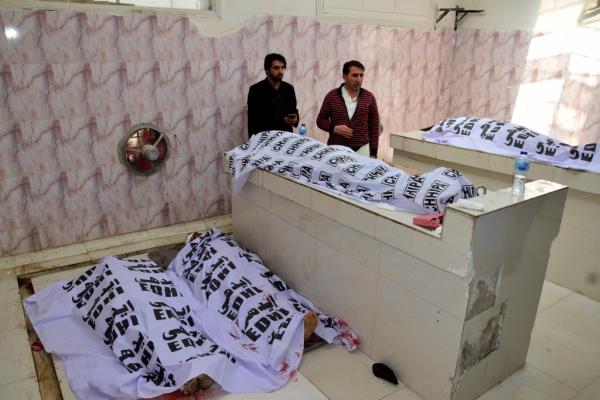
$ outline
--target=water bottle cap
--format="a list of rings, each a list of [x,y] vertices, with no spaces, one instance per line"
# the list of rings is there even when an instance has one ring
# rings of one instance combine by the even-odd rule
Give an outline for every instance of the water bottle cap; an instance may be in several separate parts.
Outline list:
[[[526,155],[529,154],[525,151],[521,151],[520,154],[522,155]]]
[[[305,126],[305,123],[302,123],[301,126]]]

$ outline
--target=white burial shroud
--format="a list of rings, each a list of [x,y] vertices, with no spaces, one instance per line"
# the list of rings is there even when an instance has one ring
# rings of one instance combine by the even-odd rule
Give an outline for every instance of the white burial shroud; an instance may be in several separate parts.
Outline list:
[[[233,177],[234,191],[238,191],[243,185],[251,171],[258,168],[363,201],[383,203],[396,210],[425,214],[444,211],[446,204],[451,203],[461,198],[472,198],[475,194],[474,186],[459,171],[448,168],[439,168],[421,175],[411,175],[380,160],[367,158],[346,147],[336,145],[328,146],[313,139],[282,131],[266,131],[253,136],[249,142],[230,151],[225,154],[228,172]]]
[[[427,141],[486,152],[511,157],[516,157],[523,151],[527,152],[529,158],[535,161],[561,167],[600,173],[600,146],[596,143],[583,144],[575,146],[564,143],[545,135],[533,131],[525,127],[508,122],[493,120],[489,118],[460,117],[456,118],[447,118],[439,122],[423,134],[423,139]]]
[[[61,281],[26,299],[24,305],[31,321],[47,351],[57,354],[63,361],[70,386],[77,397],[84,400],[150,398],[174,391],[192,378],[206,373],[228,392],[268,392],[282,387],[298,368],[303,351],[303,317],[308,310],[315,310],[319,316],[315,333],[330,343],[341,344],[353,351],[361,342],[344,321],[321,312],[309,301],[292,290],[280,279],[266,268],[257,255],[240,247],[228,236],[215,229],[187,244],[164,271],[151,261],[105,257],[96,266],[69,282]]]

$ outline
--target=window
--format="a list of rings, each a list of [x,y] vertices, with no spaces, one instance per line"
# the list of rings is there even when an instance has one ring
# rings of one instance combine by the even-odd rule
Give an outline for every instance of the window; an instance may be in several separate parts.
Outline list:
[[[149,12],[161,14],[178,14],[211,17],[219,16],[220,0],[22,0],[4,1],[0,0],[0,5],[7,6],[13,5],[23,8],[41,9],[50,10],[65,10],[89,12],[105,12],[118,13],[141,12]]]

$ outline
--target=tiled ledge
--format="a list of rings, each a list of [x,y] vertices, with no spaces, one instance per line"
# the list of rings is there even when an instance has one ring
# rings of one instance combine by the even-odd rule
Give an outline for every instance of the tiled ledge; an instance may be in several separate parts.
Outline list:
[[[375,239],[400,250],[445,271],[464,277],[474,273],[472,264],[470,260],[472,247],[473,233],[477,218],[494,213],[516,204],[507,190],[493,192],[486,195],[478,197],[477,201],[485,205],[485,212],[461,209],[451,205],[446,210],[444,229],[440,235],[412,224],[413,213],[386,210],[372,204],[359,201],[291,179],[286,178],[270,172],[255,170],[250,174],[249,181],[252,185],[245,185],[245,195],[269,210],[275,206],[264,191],[251,189],[254,186],[273,193]],[[550,193],[566,190],[565,186],[545,181],[535,181],[527,184],[527,195],[521,203],[525,203]]]
[[[452,162],[501,174],[512,176],[514,165],[514,158],[505,156],[496,155],[469,149],[465,149],[443,144],[428,142],[422,139],[423,131],[411,131],[400,133],[392,133],[390,146],[395,149],[424,156],[443,161]],[[595,194],[600,194],[600,174],[589,172],[568,169],[536,162],[532,162],[531,170],[528,177],[533,180],[542,179],[559,183],[580,191]]]
[[[227,214],[202,220],[198,220],[175,225],[136,232],[59,247],[41,251],[0,258],[0,273],[15,274],[19,276],[42,272],[65,266],[95,261],[109,254],[127,254],[153,248],[172,245],[184,242],[186,235],[193,231],[202,231],[215,227],[227,232],[231,232],[231,216]]]

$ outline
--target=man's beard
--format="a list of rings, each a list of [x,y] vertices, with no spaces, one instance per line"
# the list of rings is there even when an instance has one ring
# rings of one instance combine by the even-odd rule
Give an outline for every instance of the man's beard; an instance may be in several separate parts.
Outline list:
[[[283,74],[279,74],[277,75],[269,75],[270,79],[275,82],[279,82],[283,80]]]

